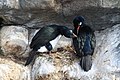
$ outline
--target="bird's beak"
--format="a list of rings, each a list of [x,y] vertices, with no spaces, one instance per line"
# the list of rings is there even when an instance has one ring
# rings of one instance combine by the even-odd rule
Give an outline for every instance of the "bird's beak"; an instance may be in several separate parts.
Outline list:
[[[77,37],[77,35],[73,33],[73,36],[76,37]]]
[[[73,31],[71,30],[69,31],[72,33],[73,37],[73,38],[77,37],[77,35],[73,33]]]
[[[80,24],[77,28],[77,35],[78,33],[80,28]]]

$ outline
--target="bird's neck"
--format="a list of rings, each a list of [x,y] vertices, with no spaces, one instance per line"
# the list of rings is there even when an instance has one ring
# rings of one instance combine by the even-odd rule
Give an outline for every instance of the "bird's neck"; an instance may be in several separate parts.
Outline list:
[[[76,36],[77,34],[77,28],[74,28],[73,32]]]

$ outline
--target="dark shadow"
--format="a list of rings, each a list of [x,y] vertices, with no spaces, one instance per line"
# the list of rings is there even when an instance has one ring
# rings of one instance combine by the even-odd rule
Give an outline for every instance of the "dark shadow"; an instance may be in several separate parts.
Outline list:
[[[84,16],[86,20],[84,21],[89,25],[95,30],[101,30],[105,29],[109,27],[111,27],[116,24],[119,24],[120,22],[120,9],[118,8],[108,8],[98,7],[94,7],[90,6],[92,7],[87,7],[82,9],[78,11],[72,11],[75,13],[72,15],[66,16],[66,18],[67,22],[71,24],[72,27],[72,20],[73,20],[75,16],[80,16],[80,15]]]

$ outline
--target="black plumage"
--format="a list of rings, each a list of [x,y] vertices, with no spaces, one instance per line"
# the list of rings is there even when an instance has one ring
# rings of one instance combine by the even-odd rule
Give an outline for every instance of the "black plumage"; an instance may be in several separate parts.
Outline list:
[[[56,25],[50,25],[45,27],[44,27],[39,30],[32,39],[31,44],[30,42],[30,47],[32,50],[30,53],[30,54],[25,65],[25,66],[29,64],[30,64],[30,63],[33,59],[36,54],[36,50],[37,52],[38,50],[39,49],[43,46],[45,46],[48,51],[51,51],[53,48],[51,43],[49,42],[53,40],[58,36],[61,35],[65,35],[63,36],[70,38],[76,37],[70,29],[64,26]]]
[[[74,48],[78,57],[79,59],[80,57],[80,65],[83,70],[87,71],[91,69],[92,63],[92,56],[94,52],[95,44],[96,46],[96,41],[94,32],[89,26],[84,23],[84,18],[80,16],[77,17],[73,20],[74,28],[73,32],[78,36],[75,38],[73,38],[73,42]]]
[[[4,19],[0,17],[0,29],[3,25]]]

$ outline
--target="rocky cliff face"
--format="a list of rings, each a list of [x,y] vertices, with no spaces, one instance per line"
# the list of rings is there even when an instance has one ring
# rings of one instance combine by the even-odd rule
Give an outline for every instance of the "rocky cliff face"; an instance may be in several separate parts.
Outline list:
[[[4,25],[1,30],[1,44],[0,42],[3,55],[0,56],[0,80],[55,80],[79,80],[77,79],[84,80],[119,80],[120,78],[119,74],[120,68],[120,52],[119,48],[120,40],[120,14],[120,1],[118,0],[73,0],[19,0],[1,0],[0,3],[0,17],[4,19]],[[72,20],[76,15],[81,15],[85,17],[86,21],[86,24],[90,25],[93,30],[94,28],[97,41],[97,43],[93,58],[93,65],[91,70],[87,72],[84,72],[80,67],[78,63],[79,61],[75,56],[73,48],[71,46],[71,39],[70,39],[63,37],[62,38],[59,42],[54,51],[51,55],[44,54],[44,53],[37,56],[34,62],[30,65],[26,67],[24,66],[26,58],[27,55],[28,57],[29,48],[29,44],[28,44],[33,36],[35,29],[37,29],[46,25],[53,24],[67,25],[69,28],[73,28]]]
[[[82,1],[76,0],[73,1],[69,0],[39,0],[8,0],[10,1],[5,0],[1,0],[0,11],[0,15],[5,19],[6,23],[23,24],[27,26],[28,27],[40,27],[47,24],[57,23],[58,24],[63,24],[72,28],[72,21],[75,16],[80,15],[84,16],[86,20],[87,25],[88,24],[95,30],[105,29],[105,28],[113,26],[115,24],[119,23],[120,19],[119,17],[120,11],[119,7],[120,3],[120,1],[118,0],[81,0]]]

